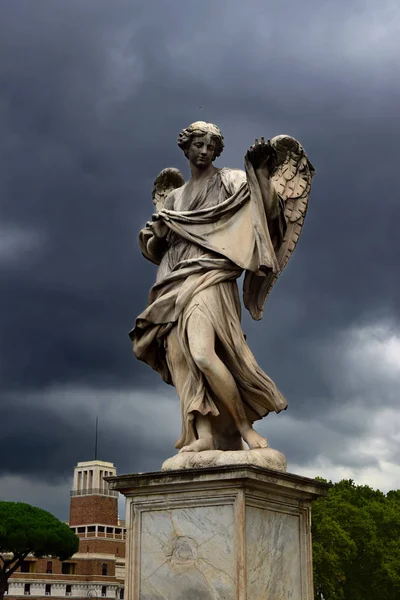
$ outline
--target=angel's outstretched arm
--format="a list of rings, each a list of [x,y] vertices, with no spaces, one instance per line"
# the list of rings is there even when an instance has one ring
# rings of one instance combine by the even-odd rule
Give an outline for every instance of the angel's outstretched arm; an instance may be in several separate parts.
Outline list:
[[[262,196],[267,217],[268,221],[275,219],[279,215],[280,209],[280,203],[278,194],[276,190],[273,182],[269,175],[269,171],[263,166],[256,170],[256,175],[259,183]]]
[[[267,144],[262,136],[260,144],[257,138],[247,153],[247,159],[252,163],[259,185],[268,221],[276,218],[279,214],[281,207],[278,195],[270,175],[273,159],[274,150],[268,142]]]
[[[281,208],[276,219],[267,221],[279,268],[276,272],[271,271],[262,277],[248,271],[245,277],[243,292],[244,304],[254,319],[258,320],[262,318],[265,302],[280,273],[288,262],[297,244],[302,228],[307,210],[312,178],[315,172],[303,148],[297,140],[287,135],[280,135],[271,139],[270,145],[273,150],[272,154],[274,163],[270,169],[271,183],[276,190]],[[253,156],[258,157],[262,152],[256,145],[251,148],[246,156],[253,166],[254,171],[261,166],[259,162],[253,162]]]

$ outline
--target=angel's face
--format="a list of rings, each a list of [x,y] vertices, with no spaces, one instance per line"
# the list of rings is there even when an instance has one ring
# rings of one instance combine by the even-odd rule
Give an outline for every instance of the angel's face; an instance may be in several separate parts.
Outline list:
[[[187,152],[187,157],[192,164],[201,169],[205,169],[212,163],[216,148],[215,140],[208,134],[201,136],[197,136],[193,138]]]

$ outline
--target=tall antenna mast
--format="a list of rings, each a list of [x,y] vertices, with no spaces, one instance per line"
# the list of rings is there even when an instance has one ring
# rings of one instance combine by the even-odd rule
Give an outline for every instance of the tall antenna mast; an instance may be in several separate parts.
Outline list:
[[[95,448],[94,459],[97,460],[98,441],[98,416],[96,416],[96,420],[95,437]]]

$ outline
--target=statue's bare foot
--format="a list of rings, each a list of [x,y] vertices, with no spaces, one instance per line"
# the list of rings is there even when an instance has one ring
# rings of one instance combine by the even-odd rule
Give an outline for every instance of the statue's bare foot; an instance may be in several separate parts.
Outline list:
[[[251,428],[242,434],[243,438],[248,445],[250,449],[267,448],[268,446],[267,440],[255,431],[255,430]]]
[[[205,437],[201,438],[190,444],[181,448],[179,452],[198,452],[210,450],[213,450],[214,448],[212,437]]]

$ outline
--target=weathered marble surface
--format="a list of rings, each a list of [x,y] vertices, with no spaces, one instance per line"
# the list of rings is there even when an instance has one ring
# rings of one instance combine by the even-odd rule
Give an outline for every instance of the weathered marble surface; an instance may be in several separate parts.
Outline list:
[[[183,591],[182,599],[197,598],[224,598],[228,600],[234,600],[235,575],[234,554],[234,515],[232,506],[216,506],[211,510],[207,507],[184,508],[153,512],[144,512],[142,516],[141,531],[141,567],[140,578],[141,600],[150,600],[180,597],[178,592]]]
[[[280,452],[271,448],[262,448],[254,450],[222,451],[215,450],[200,452],[190,452],[180,453],[166,460],[162,466],[162,471],[186,469],[205,467],[237,465],[254,465],[265,468],[282,472],[286,472],[287,468],[287,462],[285,456]]]
[[[192,469],[123,476],[108,478],[113,489],[117,489],[126,496],[127,553],[126,564],[126,600],[266,600],[313,600],[310,517],[312,501],[327,492],[327,486],[313,480],[252,466],[232,466]]]
[[[246,509],[247,569],[247,589],[248,597],[256,599],[261,598],[301,600],[301,568],[299,516],[266,510],[248,505]]]

